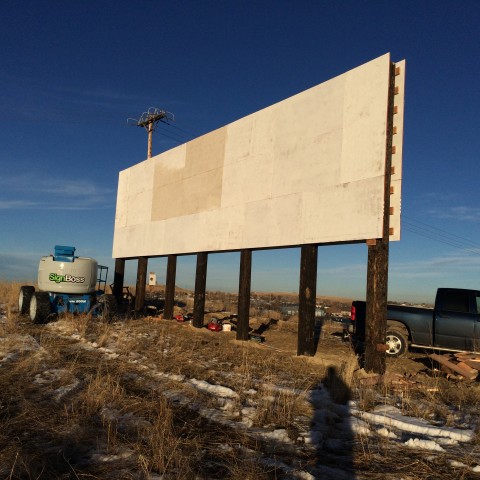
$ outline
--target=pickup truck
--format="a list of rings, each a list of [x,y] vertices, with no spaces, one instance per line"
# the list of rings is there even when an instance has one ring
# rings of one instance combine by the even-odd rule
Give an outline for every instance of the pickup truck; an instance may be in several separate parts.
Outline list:
[[[429,349],[451,351],[480,351],[480,291],[475,290],[448,288],[438,288],[434,308],[424,308],[387,304],[387,330],[386,334],[387,356],[396,357],[403,355],[410,347],[417,347]],[[352,336],[354,340],[363,341],[365,337],[365,324],[366,302],[360,301],[353,301],[351,309],[351,317],[345,333]]]

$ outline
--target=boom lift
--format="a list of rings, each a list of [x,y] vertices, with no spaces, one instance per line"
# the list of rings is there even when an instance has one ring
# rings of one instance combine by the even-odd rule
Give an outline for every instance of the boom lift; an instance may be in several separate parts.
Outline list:
[[[96,260],[92,258],[75,256],[75,247],[56,245],[54,255],[44,256],[40,259],[38,274],[38,291],[32,286],[21,286],[19,294],[18,305],[20,314],[29,313],[31,320],[35,323],[45,323],[54,316],[65,312],[84,314],[89,314],[109,320],[116,311],[117,304],[115,296],[105,293],[108,271],[108,267],[98,264]]]

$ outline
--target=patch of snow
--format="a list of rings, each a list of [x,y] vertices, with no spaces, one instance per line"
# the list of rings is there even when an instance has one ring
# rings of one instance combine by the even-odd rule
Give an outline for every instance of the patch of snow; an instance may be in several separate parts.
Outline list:
[[[18,352],[10,352],[6,354],[0,359],[0,363],[7,362],[11,360],[12,361],[16,360],[19,357],[20,353]],[[0,355],[3,355],[1,352]]]
[[[47,353],[45,349],[30,335],[11,334],[6,337],[0,338],[0,364],[16,360],[26,352],[31,352],[43,354]]]
[[[266,391],[278,393],[286,395],[295,396],[305,396],[308,392],[304,390],[297,389],[271,384],[267,384],[265,383],[260,386]]]
[[[67,371],[63,369],[50,369],[36,375],[33,381],[34,383],[41,384],[51,383],[60,379],[66,375]]]
[[[216,399],[219,405],[221,410],[225,412],[232,412],[234,411],[236,406],[236,402],[230,399],[226,399],[221,397]]]
[[[419,418],[404,416],[398,408],[390,405],[380,405],[375,408],[372,413],[368,412],[364,412],[357,409],[352,409],[352,414],[373,424],[380,425],[391,428],[393,427],[406,432],[419,434],[436,437],[445,437],[462,442],[467,442],[472,440],[474,436],[473,430],[463,430],[454,428],[433,426],[426,420]]]
[[[114,351],[110,349],[103,347],[98,348],[98,350],[106,355],[104,356],[110,359],[115,359],[119,357],[120,355]]]
[[[319,445],[324,442],[323,441],[323,435],[321,432],[317,431],[311,431],[303,435],[303,437],[299,437],[299,440],[303,438],[303,442],[308,445]]]
[[[425,440],[417,438],[412,438],[403,444],[405,445],[412,448],[428,450],[435,451],[444,452],[445,450],[436,442],[432,440]]]
[[[454,446],[459,444],[460,443],[456,440],[450,438],[440,437],[435,438],[435,439],[439,444],[447,446]]]
[[[384,437],[386,438],[397,439],[398,437],[397,435],[388,429],[384,427],[382,428],[381,428],[376,431],[379,435]]]
[[[353,433],[357,434],[358,435],[369,435],[371,432],[370,428],[367,422],[364,421],[359,418],[354,417],[350,417],[346,423]]]
[[[284,429],[276,429],[276,430],[269,432],[263,432],[259,433],[259,436],[265,439],[270,440],[274,440],[278,442],[285,443],[291,443],[292,441],[289,437],[287,431]]]
[[[253,426],[253,420],[256,416],[257,410],[255,407],[245,407],[241,409],[242,423],[249,428]]]
[[[172,374],[163,372],[156,372],[155,371],[154,376],[158,377],[163,378],[177,382],[184,382],[185,380],[185,376],[183,375]]]
[[[71,384],[64,386],[60,387],[53,392],[54,399],[57,401],[61,400],[65,395],[74,390],[80,385],[80,381],[76,378]]]
[[[194,386],[198,390],[212,395],[216,395],[220,397],[227,398],[237,398],[238,394],[230,388],[224,386],[211,384],[203,380],[198,380],[194,378],[189,380],[189,383]]]
[[[60,380],[69,374],[68,370],[62,369],[50,369],[36,375],[33,381],[33,383],[41,385],[48,385],[56,381]],[[62,386],[53,391],[52,394],[53,398],[57,401],[61,400],[65,395],[72,391],[79,386],[80,382],[76,377],[70,384]]]
[[[134,451],[125,451],[118,454],[107,454],[95,453],[91,455],[91,459],[96,462],[106,463],[113,462],[120,460],[123,460],[128,459],[134,455]]]
[[[100,413],[105,419],[113,422],[117,422],[118,428],[133,427],[148,427],[151,425],[150,422],[142,418],[137,417],[133,413],[129,412],[125,414],[121,414],[118,410],[110,408],[105,406],[101,409]]]

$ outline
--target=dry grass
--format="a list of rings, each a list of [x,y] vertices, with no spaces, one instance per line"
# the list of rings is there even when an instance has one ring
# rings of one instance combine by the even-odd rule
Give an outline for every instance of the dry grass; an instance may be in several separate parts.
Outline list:
[[[308,449],[298,445],[291,451],[253,434],[255,430],[285,429],[293,444],[314,419],[314,407],[309,398],[310,390],[324,384],[335,403],[344,405],[354,397],[366,410],[383,401],[401,405],[404,412],[454,425],[460,416],[478,409],[480,401],[478,383],[459,385],[434,376],[424,388],[412,388],[398,392],[390,385],[359,388],[356,359],[353,355],[340,357],[335,365],[328,365],[263,348],[255,344],[233,341],[231,336],[199,330],[172,322],[147,319],[104,323],[85,316],[66,316],[54,324],[37,326],[15,313],[19,284],[0,283],[0,301],[7,315],[0,325],[0,479],[148,479],[154,477],[168,479],[260,479],[289,478],[279,462],[300,466],[305,470],[313,466],[341,467],[360,478],[468,478],[468,471],[453,468],[446,457],[438,456],[436,466],[421,454],[392,447],[387,441],[359,435],[342,439],[342,453],[333,452],[328,448]],[[216,396],[194,388],[190,378],[231,388],[238,395],[220,403]],[[335,408],[325,414],[324,441],[340,420]],[[478,458],[478,445],[476,441],[457,458],[471,466]],[[246,423],[237,429],[234,412],[242,412]],[[224,412],[225,424],[213,419],[212,412]],[[331,478],[326,472],[318,478]]]

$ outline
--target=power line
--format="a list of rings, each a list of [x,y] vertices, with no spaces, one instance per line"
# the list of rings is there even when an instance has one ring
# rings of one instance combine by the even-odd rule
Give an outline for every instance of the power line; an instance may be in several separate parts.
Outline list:
[[[405,224],[404,229],[418,235],[461,250],[474,255],[480,255],[480,246],[470,240],[458,235],[452,234],[446,231],[411,218],[407,217],[407,220],[403,220]],[[416,225],[415,223],[419,223],[421,225]]]
[[[186,142],[190,140],[191,140],[191,136],[185,134],[181,132],[174,131],[167,127],[172,126],[174,126],[170,124],[165,122],[161,122],[160,125],[162,132],[167,132],[171,135]]]
[[[480,244],[474,242],[466,238],[456,234],[451,233],[447,231],[437,227],[435,227],[426,223],[405,215],[403,215],[404,221],[409,222],[413,224],[417,223],[424,227],[428,230],[431,230],[437,232],[442,236],[452,237],[472,246],[476,248],[480,248]],[[417,227],[420,228],[422,227]]]
[[[161,133],[156,131],[153,133],[159,133],[162,137],[166,137],[175,142],[179,144],[181,144],[185,143],[185,140],[183,139],[179,139],[178,137],[174,137],[170,132],[166,133],[163,129]]]
[[[169,123],[165,123],[189,135],[194,136],[200,136],[201,134],[202,133],[192,130],[184,129],[184,128],[177,126],[179,125],[174,125]]]
[[[480,255],[480,250],[478,250],[467,247],[442,239],[421,231],[416,230],[413,228],[405,226],[404,229],[418,235],[438,242],[464,251],[476,255]]]

